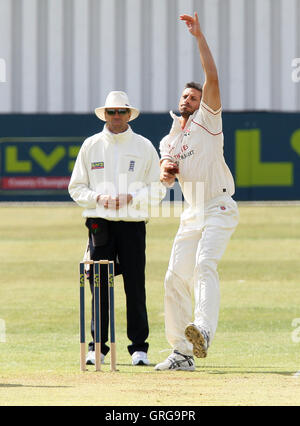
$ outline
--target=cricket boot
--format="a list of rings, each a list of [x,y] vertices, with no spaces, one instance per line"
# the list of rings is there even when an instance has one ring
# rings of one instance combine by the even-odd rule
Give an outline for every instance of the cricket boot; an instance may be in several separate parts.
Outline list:
[[[205,330],[204,329],[199,327],[192,323],[190,323],[185,329],[185,335],[188,341],[193,344],[193,354],[198,358],[204,358],[207,356],[207,352],[209,345],[209,333]]]
[[[89,351],[86,358],[86,365],[95,365],[95,351]],[[105,357],[101,352],[101,364],[104,364]]]
[[[188,355],[182,354],[176,350],[174,350],[168,358],[164,361],[160,363],[155,366],[155,370],[159,371],[168,370],[175,370],[194,371],[195,369],[195,365],[193,357]]]

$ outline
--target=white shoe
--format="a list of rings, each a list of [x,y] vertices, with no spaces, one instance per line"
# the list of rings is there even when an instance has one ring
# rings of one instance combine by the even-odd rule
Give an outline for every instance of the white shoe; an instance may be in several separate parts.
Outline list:
[[[132,365],[136,366],[137,365],[149,365],[150,363],[147,357],[147,353],[142,351],[137,351],[132,354]]]
[[[155,366],[155,370],[160,370],[158,371],[167,370],[177,370],[194,371],[195,369],[195,365],[194,360],[192,356],[185,355],[175,350],[174,350],[170,356],[163,362],[158,364]]]
[[[95,351],[89,351],[86,358],[86,365],[95,365]],[[101,364],[104,364],[105,357],[101,352]]]
[[[199,327],[192,323],[191,323],[186,327],[185,331],[185,335],[188,341],[193,344],[193,354],[198,358],[204,358],[207,356],[207,352],[209,345],[209,333],[208,333],[203,329]]]

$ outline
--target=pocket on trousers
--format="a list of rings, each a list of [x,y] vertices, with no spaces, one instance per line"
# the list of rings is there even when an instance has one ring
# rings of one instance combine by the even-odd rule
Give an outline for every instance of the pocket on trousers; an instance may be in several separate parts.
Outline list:
[[[95,247],[106,246],[109,240],[109,223],[107,220],[99,218],[88,218],[86,222],[86,226],[87,226],[90,232],[92,238],[93,246]]]

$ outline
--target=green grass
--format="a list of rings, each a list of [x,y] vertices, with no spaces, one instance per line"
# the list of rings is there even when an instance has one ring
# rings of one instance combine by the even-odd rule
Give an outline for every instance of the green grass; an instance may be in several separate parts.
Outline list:
[[[0,405],[191,405],[300,405],[299,390],[300,378],[294,375],[300,368],[299,343],[292,341],[292,320],[300,317],[300,206],[240,206],[240,223],[219,266],[221,285],[221,308],[217,334],[206,359],[196,361],[196,372],[155,372],[153,366],[169,354],[164,331],[163,283],[172,244],[178,225],[178,218],[155,218],[147,226],[147,299],[150,329],[149,367],[132,367],[127,345],[124,292],[121,277],[116,278],[117,357],[118,373],[109,372],[109,356],[100,373],[95,373],[91,367],[87,373],[79,373],[79,338],[78,333],[79,309],[78,265],[84,250],[87,236],[80,208],[73,206],[1,206],[0,243],[0,318],[6,323],[6,343],[0,343]],[[89,295],[87,291],[87,309],[89,314]]]

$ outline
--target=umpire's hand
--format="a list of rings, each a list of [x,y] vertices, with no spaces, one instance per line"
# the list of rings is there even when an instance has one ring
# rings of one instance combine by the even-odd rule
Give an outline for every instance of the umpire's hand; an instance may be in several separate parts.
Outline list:
[[[97,197],[97,201],[99,205],[105,208],[109,209],[118,210],[131,202],[132,198],[132,194],[118,194],[118,196],[117,197],[113,197],[109,195],[104,195],[102,194]]]

